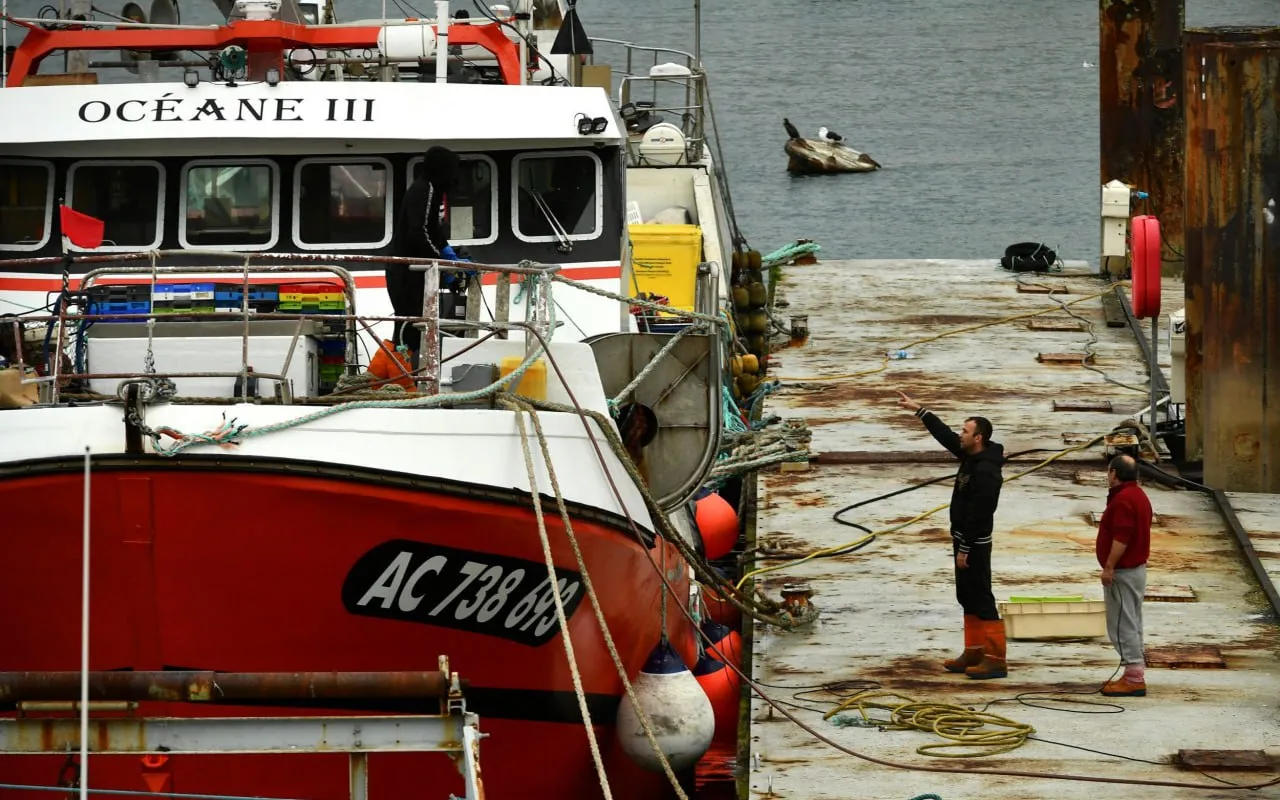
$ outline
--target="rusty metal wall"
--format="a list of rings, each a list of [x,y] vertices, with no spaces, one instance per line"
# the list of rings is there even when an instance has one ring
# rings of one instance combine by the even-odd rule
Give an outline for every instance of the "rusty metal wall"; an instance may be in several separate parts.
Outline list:
[[[1188,104],[1186,126],[1188,371],[1188,455],[1203,451],[1205,483],[1224,491],[1280,492],[1280,235],[1275,223],[1280,185],[1280,42],[1237,41],[1218,42],[1200,38],[1191,48],[1186,87],[1195,91]]]
[[[1159,216],[1165,242],[1163,274],[1181,275],[1183,239],[1183,115],[1181,106],[1182,70],[1181,36],[1185,17],[1185,0],[1100,0],[1099,52],[1101,184],[1116,178],[1150,194],[1148,201],[1135,201],[1134,214],[1149,213]],[[1122,272],[1123,264],[1103,265]]]
[[[1206,47],[1219,43],[1280,41],[1280,27],[1218,27],[1186,30],[1183,35],[1185,69],[1183,91],[1186,126],[1185,149],[1186,232],[1185,236],[1186,268],[1185,275],[1186,309],[1186,394],[1189,413],[1187,420],[1186,450],[1189,461],[1200,461],[1204,455],[1204,435],[1199,408],[1201,404],[1201,389],[1205,294],[1202,267],[1204,256],[1201,246],[1204,210],[1191,208],[1192,198],[1204,198],[1203,135],[1202,78]]]

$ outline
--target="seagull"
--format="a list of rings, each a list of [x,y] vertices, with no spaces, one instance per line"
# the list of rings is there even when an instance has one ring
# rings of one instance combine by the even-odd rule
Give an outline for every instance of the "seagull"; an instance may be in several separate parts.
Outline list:
[[[802,138],[798,130],[787,118],[784,118],[783,123],[786,130],[789,136],[792,140],[798,140]]]
[[[1091,68],[1095,66],[1096,65],[1088,61],[1084,61],[1083,63],[1082,61],[1082,68],[1086,69]]]
[[[837,143],[844,141],[844,137],[837,133],[829,130],[825,127],[821,127],[818,132],[819,138],[832,142]]]

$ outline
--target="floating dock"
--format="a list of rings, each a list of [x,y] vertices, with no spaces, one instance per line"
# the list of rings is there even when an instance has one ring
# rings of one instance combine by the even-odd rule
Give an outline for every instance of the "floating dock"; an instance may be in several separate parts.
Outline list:
[[[1009,678],[982,682],[943,672],[940,662],[962,650],[961,610],[955,599],[947,510],[881,536],[858,552],[813,560],[758,577],[771,598],[787,583],[807,583],[822,616],[812,628],[787,632],[756,624],[749,637],[753,676],[790,714],[841,748],[919,770],[876,765],[822,741],[754,695],[749,726],[748,796],[813,800],[857,797],[906,800],[929,794],[942,798],[1093,800],[1102,797],[1243,797],[1221,781],[1246,785],[1272,780],[1271,757],[1280,754],[1280,659],[1270,583],[1256,574],[1280,580],[1280,495],[1207,493],[1143,480],[1155,511],[1145,618],[1148,697],[1073,696],[1105,705],[1087,706],[1025,698],[1037,704],[1093,713],[1038,709],[1011,699],[1024,692],[1096,692],[1118,666],[1106,636],[1066,641],[1008,641]],[[805,470],[761,473],[758,488],[755,569],[856,540],[865,534],[832,521],[840,508],[954,472],[955,463],[911,413],[898,407],[897,390],[904,390],[957,430],[969,415],[988,416],[1007,454],[1036,450],[1007,463],[995,531],[993,570],[997,602],[1016,596],[1074,596],[1102,600],[1093,543],[1107,494],[1105,444],[1085,447],[1020,476],[1054,454],[1111,431],[1148,405],[1146,360],[1132,329],[1097,297],[1070,305],[1078,320],[1058,306],[1109,290],[1107,282],[1079,264],[1056,273],[1015,276],[990,261],[836,261],[783,268],[778,315],[808,314],[811,340],[774,353],[770,371],[784,387],[768,399],[766,412],[808,420],[815,457]],[[864,681],[920,701],[986,709],[1035,729],[1034,737],[1008,753],[978,758],[945,758],[918,754],[917,747],[944,740],[930,733],[841,725],[822,716],[852,691],[811,690],[843,681]],[[855,509],[844,517],[874,531],[889,528],[950,501],[950,479]],[[910,359],[889,361],[881,372],[836,381],[818,379],[876,369],[886,354],[918,339],[1046,309],[1059,310],[953,335],[909,349]],[[1221,791],[963,773],[982,769],[1219,786]],[[1160,320],[1159,361],[1168,372],[1168,314],[1183,307],[1182,282],[1165,279]],[[1174,764],[1180,751],[1195,764],[1246,763],[1258,771],[1192,769]],[[1126,388],[1081,364],[1092,337],[1090,365]],[[1280,785],[1249,795],[1280,798]],[[1176,473],[1163,451],[1158,466]]]

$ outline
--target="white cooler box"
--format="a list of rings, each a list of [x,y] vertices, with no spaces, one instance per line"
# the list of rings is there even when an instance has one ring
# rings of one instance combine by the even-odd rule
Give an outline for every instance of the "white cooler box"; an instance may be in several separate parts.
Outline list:
[[[156,372],[239,372],[242,362],[243,322],[158,321],[155,326],[152,345]],[[248,364],[257,372],[281,374],[291,348],[292,354],[286,376],[294,396],[316,396],[319,382],[319,343],[313,336],[321,331],[320,325],[307,321],[295,342],[296,322],[263,320],[249,322]],[[146,323],[98,323],[87,331],[87,368],[90,373],[143,373],[148,340]],[[236,377],[174,378],[179,396],[233,397]],[[122,378],[90,379],[90,390],[104,394],[115,394]],[[259,396],[273,396],[276,381],[258,378]]]

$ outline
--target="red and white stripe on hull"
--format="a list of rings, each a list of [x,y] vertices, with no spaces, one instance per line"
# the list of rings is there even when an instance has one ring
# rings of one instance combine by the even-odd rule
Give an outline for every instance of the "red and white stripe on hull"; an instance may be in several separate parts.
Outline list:
[[[541,545],[527,497],[516,491],[477,497],[471,487],[420,477],[243,458],[232,472],[223,457],[104,457],[97,462],[92,494],[91,670],[180,668],[225,671],[366,671],[434,669],[439,653],[469,682],[468,707],[481,715],[483,778],[491,798],[598,797],[597,783],[553,609]],[[0,585],[0,670],[76,670],[79,663],[79,576],[82,478],[78,459],[69,457],[10,464],[0,470],[0,504],[9,510],[0,555],[11,574]],[[681,598],[688,596],[688,568],[673,547],[660,540],[650,550],[621,525],[578,512],[573,525],[620,656],[633,676],[661,634],[661,582],[648,557],[662,565]],[[546,520],[583,684],[602,741],[616,798],[658,797],[664,778],[640,771],[615,747],[611,724],[623,689],[580,581],[578,566],[553,505]],[[338,800],[347,797],[347,765],[343,756],[176,756],[169,758],[174,791]],[[373,755],[370,760],[371,796],[461,792],[453,764],[438,755]],[[0,759],[0,782],[53,785],[64,758],[60,756]],[[97,757],[91,780],[96,788],[145,789],[137,757]],[[299,709],[252,709],[160,704],[142,709],[148,715],[298,714]],[[666,627],[691,664],[694,632],[672,601]],[[372,713],[414,710],[383,705],[363,709]]]

